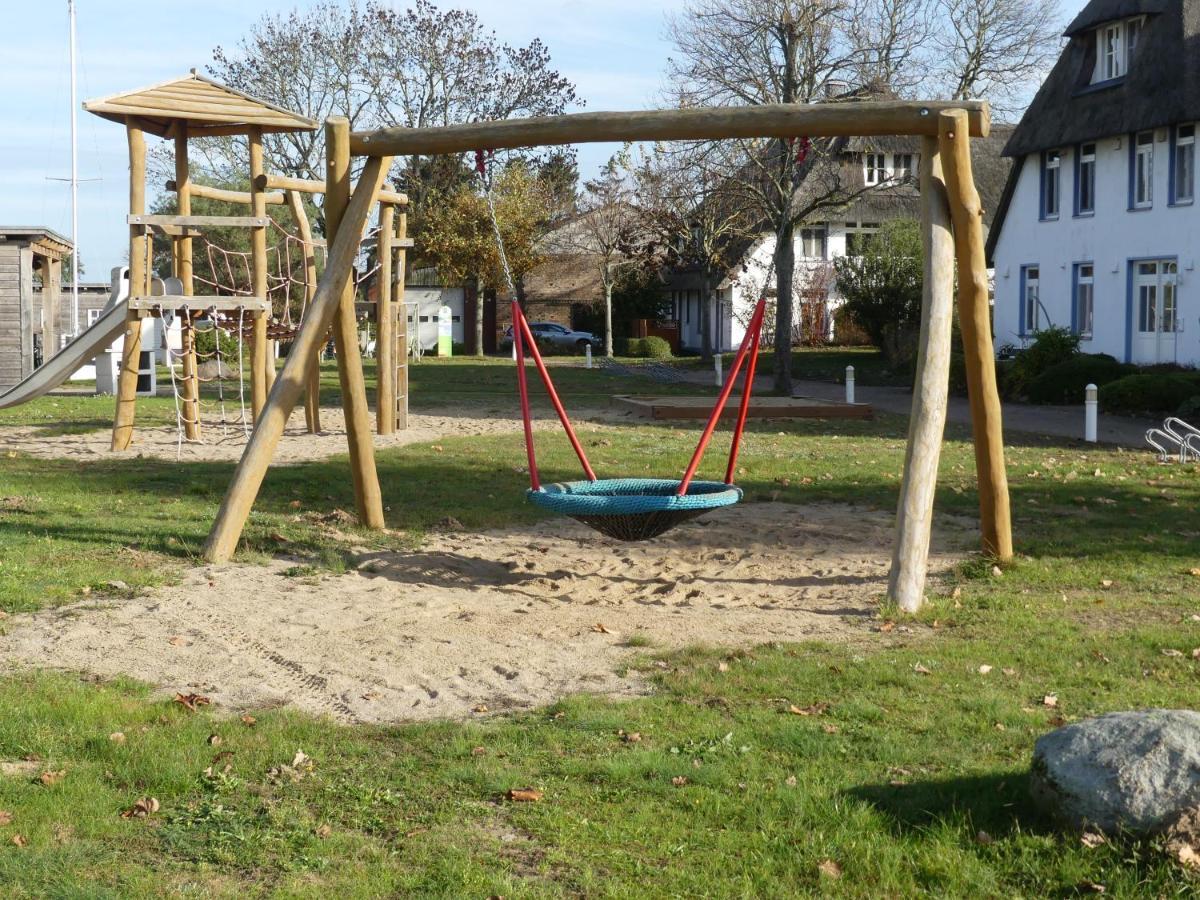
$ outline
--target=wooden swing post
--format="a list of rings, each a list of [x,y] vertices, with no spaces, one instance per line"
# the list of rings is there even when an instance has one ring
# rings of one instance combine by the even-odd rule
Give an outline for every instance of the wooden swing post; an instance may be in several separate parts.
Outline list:
[[[360,524],[369,528],[383,528],[384,522],[382,498],[377,476],[368,404],[358,339],[354,281],[349,270],[339,279],[340,303],[332,324],[350,455],[357,511]],[[344,117],[331,117],[326,121],[325,132],[328,159],[325,216],[327,235],[341,238],[347,229],[356,246],[361,238],[364,222],[351,219],[345,214],[351,197],[349,130],[349,120]],[[361,178],[359,186],[370,188],[368,202],[374,203],[381,184],[364,183]]]
[[[190,310],[181,320],[181,343],[183,378],[183,410],[185,435],[188,441],[200,440],[199,384],[194,332]],[[190,216],[193,191],[190,177],[187,133],[183,124],[179,123],[175,139],[175,181],[177,197],[177,213],[181,216]],[[174,239],[176,277],[180,280],[182,296],[194,297],[193,264],[193,238],[185,231]],[[164,333],[164,341],[170,354],[169,343]]]
[[[397,213],[398,223],[395,242],[396,250],[396,261],[393,268],[393,299],[396,309],[395,320],[395,341],[394,356],[396,379],[396,430],[406,430],[408,425],[409,389],[408,357],[409,345],[407,308],[404,301],[407,265],[406,248],[411,243],[407,236],[407,214],[403,206]]]
[[[394,327],[395,310],[392,301],[393,279],[393,248],[395,208],[391,203],[383,203],[380,210],[377,255],[379,270],[377,276],[377,380],[376,422],[379,435],[394,434],[396,422],[394,339]]]
[[[888,591],[888,597],[906,612],[915,612],[923,603],[935,492],[946,416],[953,313],[954,275],[954,245],[941,157],[936,137],[926,136],[923,141],[920,162],[920,201],[922,241],[925,251],[921,323],[915,382]]]
[[[226,562],[233,554],[282,434],[288,417],[305,391],[311,362],[319,352],[331,325],[341,310],[344,290],[350,279],[354,262],[359,250],[360,236],[374,201],[374,197],[390,164],[390,159],[371,159],[367,164],[349,203],[344,208],[336,234],[331,233],[329,252],[324,273],[284,365],[235,471],[203,550],[204,558],[211,562]],[[362,409],[366,406],[360,372],[359,379]],[[368,448],[371,437],[368,429],[363,429]],[[373,455],[369,474],[374,476]],[[358,457],[352,453],[352,466]],[[377,480],[374,494],[378,496]]]
[[[982,546],[984,552],[1002,561],[1010,560],[1013,554],[1010,503],[1003,446],[1002,411],[997,387],[982,220],[983,210],[973,177],[967,117],[961,109],[939,113],[939,141],[953,226],[958,269],[958,307],[972,424],[979,499]]]
[[[307,316],[317,289],[317,271],[315,251],[309,219],[299,192],[289,190],[285,192],[288,205],[296,225],[304,249],[305,277],[305,299],[301,319]],[[305,410],[306,426],[309,433],[314,434],[320,432],[320,350],[310,364],[305,395]]]
[[[270,314],[257,311],[252,315],[251,368],[252,394],[252,415],[255,422],[260,416],[273,380],[274,366],[268,348],[267,326]],[[255,217],[266,217],[265,191],[258,187],[258,177],[263,174],[263,132],[261,127],[255,126],[250,128],[248,133],[250,178],[251,182],[251,214]],[[255,226],[251,232],[251,254],[252,296],[268,299],[266,233],[266,226]]]
[[[131,442],[136,409],[136,398],[141,346],[141,320],[136,311],[131,308],[127,312],[122,348],[122,357],[118,380],[116,407],[110,448],[115,451],[127,449]],[[126,117],[126,124],[130,171],[129,207],[131,216],[144,215],[146,186],[146,151],[144,131],[135,117]],[[130,238],[129,293],[131,297],[148,295],[148,271],[146,255],[147,232],[144,226],[130,223]]]

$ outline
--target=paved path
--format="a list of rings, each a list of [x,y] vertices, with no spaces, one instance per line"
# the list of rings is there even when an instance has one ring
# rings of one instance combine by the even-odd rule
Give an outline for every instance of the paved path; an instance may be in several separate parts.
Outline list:
[[[1084,406],[1052,406],[1005,402],[1002,407],[1005,433],[1019,433],[1082,440],[1084,425]],[[1161,423],[1149,420],[1101,414],[1098,419],[1098,440],[1103,443],[1141,449],[1146,448],[1144,437],[1145,429]],[[881,412],[907,415],[911,412],[912,394],[908,388],[866,386],[856,385],[856,401],[870,404]],[[844,384],[821,381],[796,380],[793,395],[828,400],[845,400]],[[966,397],[950,396],[947,418],[949,422],[970,425],[970,414]],[[689,382],[712,384],[712,376],[707,373],[689,373]],[[769,375],[755,378],[756,390],[771,390],[772,384]]]

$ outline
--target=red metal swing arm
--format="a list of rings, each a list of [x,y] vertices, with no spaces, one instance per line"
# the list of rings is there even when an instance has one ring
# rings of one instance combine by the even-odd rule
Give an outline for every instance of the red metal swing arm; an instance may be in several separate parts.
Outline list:
[[[684,497],[694,477],[721,416],[747,354],[751,353],[748,370],[726,472],[726,483],[732,484],[736,461],[747,416],[759,344],[759,337],[765,309],[765,299],[760,297],[724,386],[714,406],[676,494]]]
[[[543,383],[570,442],[582,466],[588,480],[593,481],[597,479],[554,386],[531,331],[518,302],[514,299],[512,303],[513,333],[514,346],[517,358],[517,373],[531,486],[534,491],[541,489],[534,448],[528,387],[524,362],[526,341]]]

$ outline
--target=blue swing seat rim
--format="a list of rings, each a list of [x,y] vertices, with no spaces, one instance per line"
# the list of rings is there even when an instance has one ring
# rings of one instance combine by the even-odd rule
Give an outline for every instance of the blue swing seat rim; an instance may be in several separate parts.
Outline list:
[[[681,496],[676,493],[681,483],[678,479],[614,478],[563,482],[543,485],[541,490],[528,489],[527,499],[542,508],[566,516],[633,516],[675,512],[696,514],[709,510],[734,505],[743,498],[743,490],[735,485],[710,481],[691,481],[686,494]]]

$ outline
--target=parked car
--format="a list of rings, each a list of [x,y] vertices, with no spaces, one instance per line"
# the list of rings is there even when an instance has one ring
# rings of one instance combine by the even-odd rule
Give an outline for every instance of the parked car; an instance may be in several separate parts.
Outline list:
[[[549,322],[530,322],[529,327],[540,347],[561,351],[574,351],[582,353],[587,345],[591,345],[594,350],[602,347],[602,339],[589,332],[575,331],[557,323]],[[512,329],[510,325],[505,331],[503,341],[504,348],[512,344]]]

